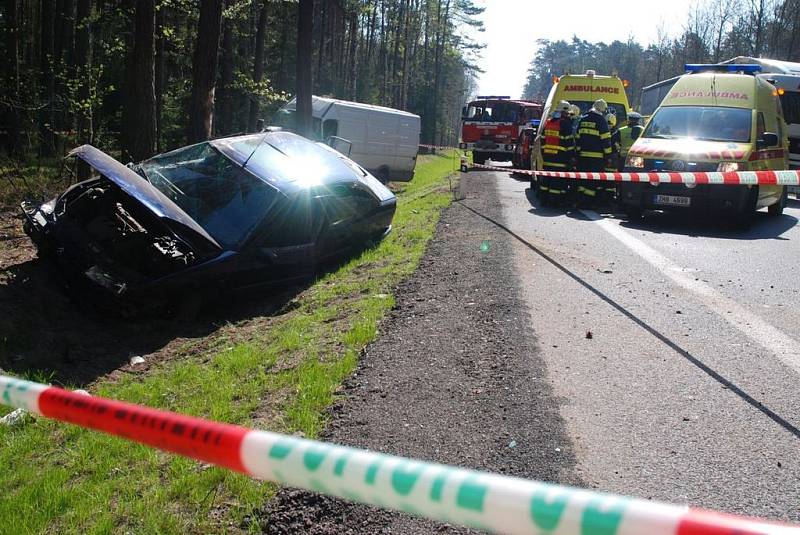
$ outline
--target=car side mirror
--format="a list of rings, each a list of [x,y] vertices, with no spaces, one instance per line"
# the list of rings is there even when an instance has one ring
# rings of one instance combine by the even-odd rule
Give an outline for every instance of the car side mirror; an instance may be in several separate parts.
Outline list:
[[[768,132],[763,133],[761,138],[757,140],[757,147],[759,148],[774,147],[778,145],[778,136],[774,133]]]
[[[337,136],[331,136],[326,141],[327,145],[344,155],[350,157],[352,147],[352,143],[348,140],[341,138]]]
[[[465,105],[463,108],[462,106],[462,119],[468,119],[468,109]]]

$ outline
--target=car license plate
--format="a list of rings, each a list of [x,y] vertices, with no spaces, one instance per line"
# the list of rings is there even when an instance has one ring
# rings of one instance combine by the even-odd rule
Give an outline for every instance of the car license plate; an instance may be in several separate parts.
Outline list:
[[[663,195],[654,195],[654,203],[663,205],[684,206],[690,206],[691,202],[691,198],[683,196]]]

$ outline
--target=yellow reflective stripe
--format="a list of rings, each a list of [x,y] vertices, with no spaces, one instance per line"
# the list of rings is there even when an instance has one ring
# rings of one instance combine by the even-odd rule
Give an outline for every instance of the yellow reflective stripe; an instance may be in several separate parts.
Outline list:
[[[604,154],[600,152],[597,152],[583,151],[582,150],[578,152],[581,157],[596,158],[604,158]]]
[[[559,151],[563,151],[570,150],[566,147],[565,147],[554,145],[545,145],[542,150],[548,151],[546,150]]]
[[[564,140],[569,140],[574,138],[574,136],[572,135],[569,135],[565,136],[561,136],[561,139]]]
[[[578,131],[579,134],[600,136],[601,135],[599,131],[595,129],[580,128]]]
[[[602,133],[604,134],[600,134],[600,138],[603,139],[609,139],[611,138],[611,134],[609,133]]]
[[[595,190],[589,189],[582,186],[578,186],[578,192],[584,194],[588,196],[595,197],[597,193]]]
[[[544,162],[544,165],[554,167],[566,167],[566,164],[555,162]]]
[[[545,130],[544,134],[547,136],[557,136],[561,133],[557,130]]]
[[[611,147],[608,147],[604,148],[604,153],[607,154],[607,155],[612,153],[612,149]]]

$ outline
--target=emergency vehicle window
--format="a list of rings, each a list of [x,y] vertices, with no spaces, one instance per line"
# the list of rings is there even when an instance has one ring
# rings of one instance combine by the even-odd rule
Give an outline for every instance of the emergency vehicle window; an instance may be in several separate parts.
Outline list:
[[[322,129],[322,134],[323,140],[327,140],[330,136],[336,136],[338,133],[338,120],[328,119],[323,122]]]
[[[642,137],[667,139],[682,138],[689,138],[708,141],[725,141],[746,143],[750,141],[752,118],[752,111],[748,109],[715,107],[685,106],[661,107],[655,114],[649,123]]]
[[[787,124],[796,124],[800,123],[800,92],[791,92],[787,91],[779,97],[782,107],[784,115],[784,118]]]
[[[757,127],[756,138],[761,139],[766,131],[764,115],[761,111],[757,115]]]

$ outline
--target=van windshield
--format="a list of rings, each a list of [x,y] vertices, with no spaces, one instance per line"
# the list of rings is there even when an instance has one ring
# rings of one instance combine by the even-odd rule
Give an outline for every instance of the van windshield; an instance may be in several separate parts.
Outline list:
[[[623,104],[615,103],[608,103],[608,111],[616,116],[617,120],[617,125],[620,127],[626,123],[627,119],[627,110]],[[587,113],[593,106],[593,101],[580,101],[577,100],[573,101],[568,101],[572,104],[577,105],[580,109],[582,115]]]
[[[750,142],[751,136],[752,110],[739,108],[687,106],[670,106],[658,109],[650,121],[642,137],[647,138],[660,138],[664,139],[687,138],[708,141],[735,142],[744,143]]]

